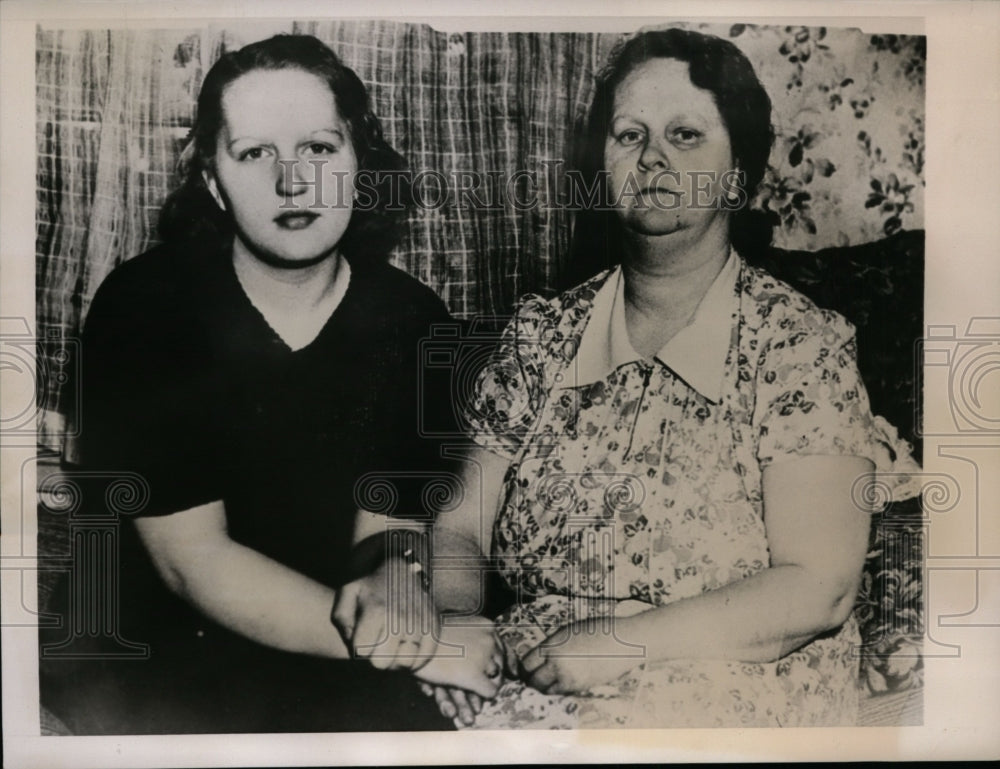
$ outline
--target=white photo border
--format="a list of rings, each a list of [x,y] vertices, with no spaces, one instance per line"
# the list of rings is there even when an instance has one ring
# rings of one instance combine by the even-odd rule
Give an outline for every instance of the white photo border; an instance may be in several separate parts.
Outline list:
[[[962,478],[962,509],[931,521],[931,557],[943,565],[927,599],[926,624],[939,645],[959,647],[959,657],[926,655],[924,726],[889,728],[758,730],[610,730],[606,731],[174,736],[154,737],[39,737],[36,629],[8,623],[23,599],[36,593],[34,495],[21,493],[21,471],[34,455],[34,448],[3,445],[0,457],[2,499],[3,735],[6,764],[11,767],[240,766],[499,763],[609,763],[667,761],[907,760],[1000,757],[1000,580],[977,578],[1000,571],[1000,466],[976,466]],[[416,4],[275,1],[269,2],[4,2],[0,7],[0,140],[3,144],[0,177],[0,316],[34,320],[35,159],[34,52],[36,25],[125,26],[224,19],[385,17],[428,23],[440,30],[518,29],[523,30],[632,31],[647,23],[683,20],[822,25],[928,35],[927,112],[925,326],[954,327],[961,336],[972,318],[1000,317],[1000,131],[1000,5],[987,2],[591,2],[509,2],[499,18],[496,3],[425,2]],[[965,435],[926,440],[925,471],[955,472],[955,447],[978,447],[983,462],[998,462],[1000,437]],[[948,408],[948,391],[925,392],[928,413]],[[986,620],[982,623],[938,624],[941,617],[972,612]],[[963,544],[969,520],[979,522],[975,552]],[[0,397],[22,399],[24,392],[7,391]],[[24,485],[35,488],[30,469]]]

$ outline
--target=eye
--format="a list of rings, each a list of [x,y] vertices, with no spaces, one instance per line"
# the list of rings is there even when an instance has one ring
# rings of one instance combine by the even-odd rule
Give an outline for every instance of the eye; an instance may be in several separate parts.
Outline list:
[[[253,161],[263,159],[266,150],[262,147],[252,147],[242,151],[238,156],[239,161]]]
[[[642,142],[644,138],[643,133],[637,129],[631,128],[623,131],[617,135],[616,140],[618,143],[624,146],[633,146]]]
[[[673,136],[676,142],[682,144],[694,144],[698,142],[702,136],[700,132],[696,130],[687,128],[678,128],[673,132]]]
[[[322,142],[314,142],[309,144],[304,148],[305,154],[313,156],[321,156],[333,154],[337,152],[337,150],[333,145]]]

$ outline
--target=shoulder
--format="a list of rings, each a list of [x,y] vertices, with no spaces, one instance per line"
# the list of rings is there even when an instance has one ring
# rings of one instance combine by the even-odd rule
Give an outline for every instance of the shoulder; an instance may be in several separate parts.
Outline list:
[[[527,294],[521,298],[515,311],[515,318],[521,325],[546,326],[555,326],[559,328],[562,335],[571,334],[575,331],[581,331],[589,316],[598,292],[614,270],[606,270],[580,284],[553,297],[547,298],[537,294]]]
[[[127,377],[132,381],[144,381],[146,387],[158,387],[191,373],[193,366],[207,360],[207,320],[209,309],[221,306],[217,293],[209,298],[212,273],[222,272],[200,261],[201,254],[166,246],[158,246],[120,264],[101,283],[86,313],[82,336],[84,367],[82,377],[93,385],[97,383],[114,391],[114,380]]]
[[[756,329],[763,349],[793,348],[806,343],[818,344],[828,348],[837,348],[853,342],[855,331],[853,325],[837,312],[820,307],[804,294],[760,268],[744,264],[741,291],[741,305],[744,323]]]
[[[91,310],[113,310],[123,314],[132,311],[147,315],[167,306],[183,306],[194,287],[204,284],[205,279],[216,270],[218,258],[198,251],[165,244],[161,244],[120,264],[112,270],[99,287],[93,299]]]
[[[366,301],[375,304],[385,316],[397,318],[404,321],[448,321],[451,316],[444,302],[433,290],[411,275],[403,270],[383,261],[356,265],[352,264],[352,273],[356,276],[358,289],[365,294]]]
[[[192,304],[185,295],[196,278],[193,274],[196,265],[192,252],[166,245],[159,245],[116,266],[100,284],[86,312],[83,338],[92,346],[99,339],[106,345],[122,344],[129,340],[147,339],[154,343],[171,324],[179,326]]]

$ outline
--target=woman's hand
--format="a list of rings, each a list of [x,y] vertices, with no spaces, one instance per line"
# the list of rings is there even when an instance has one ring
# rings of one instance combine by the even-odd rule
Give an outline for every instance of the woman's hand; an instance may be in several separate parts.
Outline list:
[[[465,675],[471,673],[475,684],[475,666],[471,663],[464,670],[459,666],[454,666],[449,670],[445,661],[440,661],[440,672],[445,675],[457,674],[463,677],[462,685],[431,685],[427,683],[421,683],[421,689],[426,695],[434,698],[442,714],[455,722],[456,726],[471,726],[475,721],[477,714],[481,711],[484,698],[491,698],[502,681],[503,662],[502,649],[494,634],[494,650],[490,655],[485,678],[494,692],[486,696],[480,690],[467,690],[469,680],[464,678]],[[482,617],[475,616],[462,620],[476,624],[478,628],[493,628],[492,622]],[[424,678],[437,672],[433,667],[428,671],[422,671],[417,677]],[[452,642],[459,641],[459,634],[451,635],[451,631],[460,628],[448,628],[449,638]],[[455,656],[452,661],[457,661],[461,658]],[[442,640],[442,649],[447,649]]]
[[[401,669],[418,670],[430,661],[438,649],[438,617],[431,597],[409,563],[400,558],[389,558],[372,574],[349,583],[338,590],[330,619],[340,632],[356,657],[369,660],[377,669]]]
[[[482,708],[483,699],[473,692],[468,692],[459,688],[440,686],[434,686],[421,682],[420,687],[424,694],[435,699],[441,713],[447,718],[452,719],[457,727],[473,725]]]
[[[494,631],[493,623],[483,616],[462,617],[461,625],[441,625],[437,653],[427,664],[415,672],[418,678],[428,683],[465,690],[485,698],[492,698],[496,693],[502,680],[503,664],[502,649]]]
[[[604,620],[589,620],[577,622],[559,629],[527,654],[519,663],[521,678],[532,687],[546,693],[559,694],[583,694],[596,687],[613,681],[646,659],[644,647],[625,643],[612,630],[624,626],[627,620],[618,620],[611,627]]]

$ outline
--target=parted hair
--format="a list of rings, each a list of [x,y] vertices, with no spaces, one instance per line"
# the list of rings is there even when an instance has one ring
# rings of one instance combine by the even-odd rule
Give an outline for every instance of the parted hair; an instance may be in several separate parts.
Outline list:
[[[298,69],[317,76],[329,86],[340,114],[347,124],[359,171],[368,173],[372,204],[355,208],[348,227],[339,244],[339,251],[349,258],[385,258],[398,242],[411,197],[405,173],[406,162],[385,140],[380,122],[372,109],[367,89],[355,72],[344,64],[330,48],[313,36],[281,34],[222,55],[207,73],[199,94],[193,126],[179,164],[180,186],[169,195],[160,212],[159,233],[164,241],[195,240],[221,246],[230,242],[234,231],[231,215],[216,206],[204,180],[204,173],[213,169],[218,137],[224,125],[222,99],[227,87],[244,74],[258,70]]]
[[[612,52],[606,65],[597,76],[593,100],[577,141],[572,163],[579,173],[577,178],[587,185],[598,184],[602,190],[600,198],[607,202],[604,169],[604,147],[610,128],[616,91],[626,77],[641,64],[657,58],[670,58],[687,63],[692,84],[711,93],[728,134],[734,158],[742,173],[743,197],[748,203],[764,176],[774,138],[771,116],[771,101],[747,57],[731,41],[694,31],[673,28],[641,32],[619,43]],[[616,262],[624,235],[616,213],[605,206],[579,211],[575,220],[570,269],[574,281]],[[764,213],[752,211],[745,205],[733,212],[730,221],[730,238],[737,250],[745,255],[756,253],[771,243],[772,225]]]

